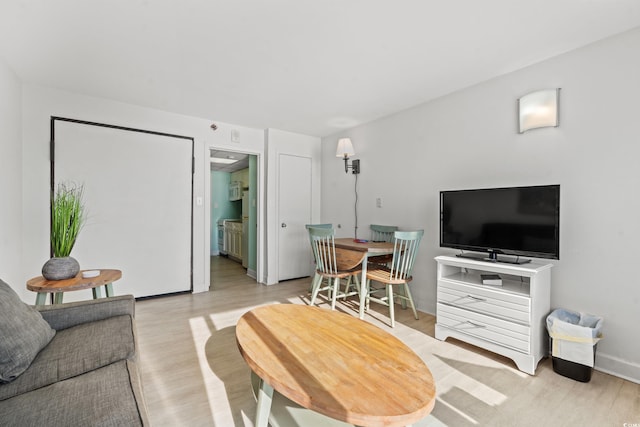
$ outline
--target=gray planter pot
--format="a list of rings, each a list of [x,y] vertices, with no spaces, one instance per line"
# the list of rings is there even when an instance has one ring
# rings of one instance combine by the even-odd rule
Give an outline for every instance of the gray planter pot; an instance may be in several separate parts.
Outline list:
[[[72,278],[76,276],[80,269],[78,261],[71,257],[53,257],[45,263],[42,269],[42,276],[48,280],[62,280]]]

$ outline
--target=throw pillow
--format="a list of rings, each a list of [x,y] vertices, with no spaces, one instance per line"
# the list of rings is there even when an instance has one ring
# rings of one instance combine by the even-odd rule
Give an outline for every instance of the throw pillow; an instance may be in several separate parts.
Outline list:
[[[28,368],[41,349],[45,347],[56,333],[43,318],[41,314],[32,307],[24,303],[8,284],[0,279],[0,383],[10,382],[16,378]]]

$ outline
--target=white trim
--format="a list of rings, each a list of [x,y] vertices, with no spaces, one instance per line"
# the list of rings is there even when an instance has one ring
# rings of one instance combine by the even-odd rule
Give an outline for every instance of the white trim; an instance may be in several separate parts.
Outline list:
[[[596,349],[596,361],[594,369],[635,383],[640,384],[640,365],[609,355],[600,353]]]
[[[211,226],[210,222],[211,212],[210,206],[211,202],[211,172],[209,158],[210,154],[210,150],[223,150],[252,155],[257,156],[257,169],[256,173],[257,181],[257,216],[256,221],[257,225],[256,244],[256,266],[257,272],[252,270],[253,274],[249,274],[249,269],[246,273],[260,283],[265,283],[265,280],[259,280],[258,278],[264,276],[265,256],[264,231],[266,226],[265,221],[266,216],[264,210],[266,206],[264,202],[265,198],[266,177],[264,164],[265,156],[264,150],[255,150],[244,148],[232,148],[215,144],[205,145],[206,172],[204,201],[205,215],[205,240],[204,247],[206,253],[210,253],[211,237]],[[207,283],[207,290],[210,283],[210,257],[206,263],[209,268],[205,268],[205,283]]]

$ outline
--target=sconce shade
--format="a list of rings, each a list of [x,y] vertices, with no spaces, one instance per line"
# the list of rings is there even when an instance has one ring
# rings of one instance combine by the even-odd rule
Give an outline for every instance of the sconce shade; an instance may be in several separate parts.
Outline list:
[[[519,125],[519,133],[523,133],[528,130],[545,127],[555,127],[559,126],[558,113],[559,88],[553,89],[542,90],[530,93],[518,99]]]
[[[336,157],[347,158],[355,154],[352,143],[350,138],[341,138],[338,140],[338,144],[336,152]]]
[[[350,138],[341,138],[338,140],[338,144],[336,152],[336,157],[342,158],[344,161],[345,169],[345,173],[348,173],[348,169],[351,168],[352,169],[352,173],[356,175],[360,173],[360,160],[353,160],[351,165],[348,164],[349,157],[355,154],[352,143]]]

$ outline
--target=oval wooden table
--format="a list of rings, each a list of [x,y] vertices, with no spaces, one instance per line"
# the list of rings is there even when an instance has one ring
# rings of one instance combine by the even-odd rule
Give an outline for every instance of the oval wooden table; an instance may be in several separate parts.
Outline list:
[[[92,289],[94,299],[101,297],[99,288],[104,285],[107,298],[113,295],[112,283],[121,278],[122,274],[120,270],[112,269],[101,269],[99,275],[91,278],[82,278],[83,269],[74,277],[69,279],[59,280],[48,280],[41,276],[36,277],[28,280],[26,285],[28,290],[37,292],[36,301],[36,305],[44,305],[46,301],[46,294],[54,294],[53,304],[62,303],[64,292],[88,289]]]
[[[249,366],[261,379],[255,427],[266,427],[274,390],[299,405],[338,420],[361,426],[407,426],[425,417],[432,411],[435,401],[435,385],[431,372],[419,356],[397,338],[373,325],[346,314],[317,307],[291,304],[277,304],[257,308],[243,314],[236,327],[236,338],[241,354]]]

